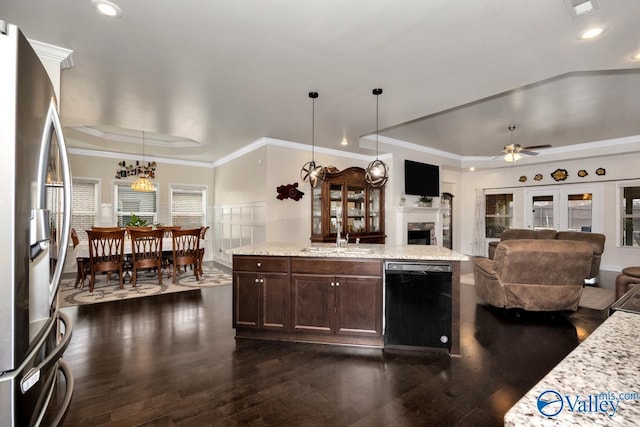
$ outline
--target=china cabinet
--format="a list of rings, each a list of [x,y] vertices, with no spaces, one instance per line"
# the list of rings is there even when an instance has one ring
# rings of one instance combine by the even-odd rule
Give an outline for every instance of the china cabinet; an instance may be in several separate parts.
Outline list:
[[[311,189],[312,199],[311,242],[327,242],[336,241],[338,230],[343,238],[349,233],[349,242],[354,242],[358,238],[363,243],[385,243],[384,220],[384,188],[375,188],[367,184],[365,180],[365,169],[357,167],[353,167],[334,173],[327,173],[325,179],[320,186]]]

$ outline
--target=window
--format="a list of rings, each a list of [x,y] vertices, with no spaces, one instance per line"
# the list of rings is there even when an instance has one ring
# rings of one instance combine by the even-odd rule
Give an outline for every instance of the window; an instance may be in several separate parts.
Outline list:
[[[98,198],[97,198],[99,181],[95,180],[74,180],[72,185],[73,191],[72,206],[71,227],[75,229],[80,240],[86,240],[87,236],[85,230],[90,229],[96,222],[96,218],[98,210]]]
[[[197,228],[206,224],[205,210],[206,208],[206,190],[202,188],[186,187],[171,187],[171,224],[185,228]]]
[[[632,187],[622,187],[621,191],[622,199],[622,221],[621,246],[634,247],[640,247],[640,186],[634,186]]]
[[[131,220],[132,214],[134,214],[142,219],[146,220],[149,225],[157,223],[157,190],[150,192],[137,192],[130,189],[130,184],[117,184],[115,187],[115,209],[116,225],[123,227]]]
[[[500,238],[503,231],[510,228],[512,224],[513,210],[513,194],[510,193],[506,194],[485,194],[485,222],[486,238]]]

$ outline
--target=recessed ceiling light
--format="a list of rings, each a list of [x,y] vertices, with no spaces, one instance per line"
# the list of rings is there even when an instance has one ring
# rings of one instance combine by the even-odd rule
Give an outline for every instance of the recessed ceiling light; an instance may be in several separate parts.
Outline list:
[[[118,6],[110,1],[104,0],[92,0],[92,4],[95,9],[100,13],[106,16],[115,18],[120,17],[123,13],[122,9]]]
[[[607,29],[607,27],[603,26],[599,26],[597,27],[593,27],[586,30],[579,34],[579,39],[583,40],[587,40],[595,38],[603,34]]]
[[[348,145],[348,141],[346,137],[343,137],[342,142],[341,140],[341,145],[345,146]]]

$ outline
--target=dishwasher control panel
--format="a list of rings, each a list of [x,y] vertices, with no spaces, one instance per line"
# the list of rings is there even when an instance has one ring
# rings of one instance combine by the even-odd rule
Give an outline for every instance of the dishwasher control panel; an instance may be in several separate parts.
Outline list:
[[[417,263],[395,262],[387,262],[385,265],[385,270],[388,272],[398,271],[396,272],[409,271],[436,272],[444,272],[442,273],[452,272],[452,268],[451,264],[425,263]]]

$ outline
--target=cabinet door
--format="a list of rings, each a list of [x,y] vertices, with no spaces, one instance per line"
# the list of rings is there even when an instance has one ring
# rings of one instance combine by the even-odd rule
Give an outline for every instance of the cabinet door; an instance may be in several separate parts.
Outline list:
[[[335,307],[335,294],[334,289],[331,285],[334,276],[318,275],[291,274],[292,298],[292,332],[322,333],[331,334]]]
[[[261,325],[262,329],[279,330],[281,331],[286,330],[287,322],[287,314],[288,286],[288,274],[264,273],[261,277]]]
[[[360,277],[338,276],[336,282],[337,299],[336,304],[336,334],[378,337],[382,337],[382,279],[373,277]]]
[[[260,314],[260,280],[259,273],[245,272],[236,272],[234,277],[233,288],[234,295],[233,298],[234,303],[233,312],[233,327],[252,328],[259,328]]]

